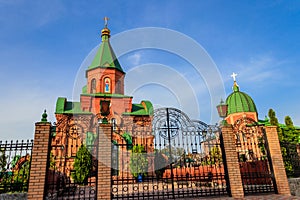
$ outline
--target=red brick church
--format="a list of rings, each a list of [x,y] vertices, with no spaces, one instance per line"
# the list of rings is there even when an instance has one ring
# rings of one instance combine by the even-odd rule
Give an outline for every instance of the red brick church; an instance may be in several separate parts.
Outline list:
[[[68,169],[67,175],[72,170],[74,158],[79,147],[83,144],[87,146],[95,144],[97,136],[97,129],[100,123],[109,123],[113,124],[113,143],[123,144],[126,137],[126,143],[153,144],[153,137],[151,134],[151,125],[153,114],[153,107],[151,102],[145,100],[137,104],[132,103],[133,97],[124,94],[124,78],[126,74],[123,70],[116,56],[110,43],[110,31],[107,27],[107,22],[101,33],[101,43],[93,60],[86,70],[86,85],[82,87],[82,92],[80,96],[80,102],[70,101],[63,97],[57,98],[55,115],[57,120],[56,125],[56,131],[52,140],[52,147],[56,147],[51,152],[56,158],[63,157],[67,159],[66,166]],[[134,134],[130,129],[135,129]]]

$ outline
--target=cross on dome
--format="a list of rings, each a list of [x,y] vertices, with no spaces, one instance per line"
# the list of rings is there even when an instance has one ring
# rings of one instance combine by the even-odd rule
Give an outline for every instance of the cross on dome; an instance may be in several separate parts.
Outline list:
[[[107,27],[109,18],[105,16],[104,19],[105,25],[104,23],[105,27]]]
[[[105,16],[103,20],[104,20],[104,27],[101,32],[102,43],[104,41],[108,41],[108,39],[110,36],[110,31],[107,27],[109,18]]]
[[[239,75],[233,72],[231,76],[233,79],[235,83],[236,80],[236,76]]]

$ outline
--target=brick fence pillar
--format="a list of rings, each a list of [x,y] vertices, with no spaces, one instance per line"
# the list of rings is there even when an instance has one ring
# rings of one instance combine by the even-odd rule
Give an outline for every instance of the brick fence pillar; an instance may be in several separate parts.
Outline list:
[[[242,198],[244,197],[244,193],[243,188],[241,176],[239,164],[236,148],[234,136],[233,129],[231,125],[224,125],[222,128],[222,137],[225,155],[226,159],[227,173],[229,181],[230,187],[231,196],[234,198]]]
[[[286,195],[290,195],[290,190],[286,174],[282,156],[281,151],[280,145],[277,132],[277,127],[275,126],[266,126],[265,129],[266,136],[267,142],[268,147],[273,170],[274,176],[278,194]]]
[[[112,136],[111,134],[112,128],[110,124],[100,124],[99,128],[99,132],[98,155],[98,171],[97,192],[97,198],[98,200],[102,199],[109,200],[111,199],[111,154],[112,142],[111,144]]]
[[[31,159],[31,165],[29,181],[28,196],[28,200],[43,200],[44,198],[44,193],[46,177],[46,172],[48,157],[48,149],[50,140],[49,140],[51,132],[51,123],[47,122],[37,122],[35,125],[35,129],[34,142]]]

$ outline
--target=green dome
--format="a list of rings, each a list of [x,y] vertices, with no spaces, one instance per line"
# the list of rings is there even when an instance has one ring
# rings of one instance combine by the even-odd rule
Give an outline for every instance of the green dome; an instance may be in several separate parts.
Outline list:
[[[254,102],[250,96],[243,92],[240,92],[239,90],[239,86],[238,86],[235,81],[233,88],[233,93],[232,93],[228,96],[226,100],[226,105],[227,103],[228,107],[227,115],[235,113],[244,112],[257,112],[257,110]]]

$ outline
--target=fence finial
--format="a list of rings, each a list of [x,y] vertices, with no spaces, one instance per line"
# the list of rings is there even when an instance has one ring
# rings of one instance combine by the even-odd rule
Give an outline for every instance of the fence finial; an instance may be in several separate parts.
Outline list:
[[[43,115],[42,113],[42,117],[41,122],[47,122],[47,115],[46,110],[45,108]]]

